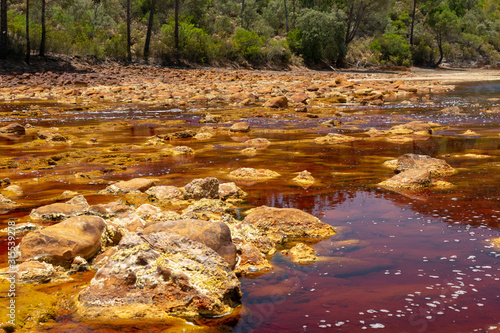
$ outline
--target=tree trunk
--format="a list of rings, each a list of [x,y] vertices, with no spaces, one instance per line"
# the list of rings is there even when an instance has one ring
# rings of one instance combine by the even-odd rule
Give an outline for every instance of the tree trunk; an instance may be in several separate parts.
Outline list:
[[[245,26],[244,25],[244,16],[245,4],[245,0],[242,0],[241,15],[241,27]]]
[[[174,45],[177,52],[179,51],[179,0],[175,0],[174,15]]]
[[[0,12],[0,59],[6,57],[7,55],[8,42],[7,33],[7,0],[1,0],[0,5],[1,5]]]
[[[414,45],[413,41],[414,25],[416,9],[416,1],[418,0],[413,0],[413,4],[412,19],[411,23],[410,40],[410,45],[412,46]]]
[[[438,40],[437,40],[439,52],[440,52],[440,57],[436,64],[433,66],[437,68],[441,63],[444,57],[442,45],[442,37],[440,36],[438,36]]]
[[[131,48],[131,0],[127,0],[127,11],[126,15],[127,15],[126,19],[127,31],[127,61],[130,63],[132,61]]]
[[[286,25],[286,29],[287,35],[289,31],[288,14],[287,8],[287,4],[286,0],[284,0],[284,9],[285,13]]]
[[[30,45],[29,26],[29,1],[31,0],[26,0],[26,56],[25,60],[28,65],[30,62]]]
[[[155,10],[156,0],[152,0],[151,6],[149,19],[148,23],[147,32],[144,50],[144,54],[143,57],[146,62],[148,62],[149,58],[150,41],[151,37],[153,23]]]
[[[45,57],[45,53],[46,35],[46,20],[45,16],[46,12],[46,0],[41,0],[41,40],[39,52],[39,56],[41,57]]]

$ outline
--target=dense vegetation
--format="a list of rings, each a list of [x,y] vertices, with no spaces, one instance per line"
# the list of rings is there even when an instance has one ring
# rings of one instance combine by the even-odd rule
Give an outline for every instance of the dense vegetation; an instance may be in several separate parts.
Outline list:
[[[500,60],[500,2],[496,0],[225,0],[1,0],[1,13],[0,56],[17,57],[32,54],[44,55],[48,52],[130,61],[146,60],[164,64],[192,63],[218,65],[225,65],[230,62],[255,66],[280,66],[300,63],[333,67],[346,65],[363,66],[383,64],[405,66],[435,66],[445,61],[453,65],[477,65],[498,64]]]

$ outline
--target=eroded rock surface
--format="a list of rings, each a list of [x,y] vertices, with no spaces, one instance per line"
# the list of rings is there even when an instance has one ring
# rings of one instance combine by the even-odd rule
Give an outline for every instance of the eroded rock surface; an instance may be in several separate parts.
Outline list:
[[[236,248],[232,241],[230,229],[223,222],[214,222],[199,220],[184,220],[168,221],[154,224],[146,228],[143,232],[145,235],[158,232],[174,233],[204,244],[216,252],[229,264],[231,268],[234,268],[237,259]]]
[[[267,236],[274,240],[275,238],[279,242],[283,242],[283,234],[289,239],[295,239],[328,238],[335,234],[335,229],[331,226],[322,222],[317,218],[307,213],[297,209],[289,208],[278,208],[263,206],[251,210],[243,221],[254,225]]]
[[[204,316],[216,316],[230,313],[239,304],[241,296],[240,283],[227,263],[215,251],[200,243],[178,235],[162,232],[141,236],[134,234],[128,234],[122,240],[116,251],[91,281],[90,286],[79,293],[76,303],[77,313],[87,319],[103,320],[125,318],[165,319],[169,316],[189,317]]]
[[[93,257],[101,248],[101,238],[106,225],[102,218],[94,216],[79,216],[70,218],[64,221],[40,230],[36,230],[29,233],[23,238],[20,244],[21,260],[24,261],[31,259],[66,266],[70,264],[75,257],[79,256],[86,259]]]

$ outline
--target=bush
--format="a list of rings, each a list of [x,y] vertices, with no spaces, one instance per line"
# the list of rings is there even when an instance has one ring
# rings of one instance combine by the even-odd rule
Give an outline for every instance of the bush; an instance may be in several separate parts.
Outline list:
[[[330,13],[321,12],[313,9],[303,9],[299,14],[297,21],[297,26],[300,31],[301,37],[300,42],[304,59],[308,63],[318,63],[322,60],[329,61],[335,63],[344,58],[346,53],[345,42],[344,44],[346,27],[344,22],[338,12],[334,11]],[[292,38],[296,38],[298,33],[297,32],[292,35]]]
[[[381,63],[385,63],[394,65],[399,66],[411,66],[410,47],[407,41],[402,37],[396,34],[385,34],[384,36],[376,39],[370,44],[370,48],[376,53]]]
[[[289,31],[289,32],[286,39],[290,49],[292,51],[296,54],[298,54],[302,53],[302,33],[300,29],[296,29]]]
[[[235,34],[232,39],[236,49],[243,57],[243,58],[252,63],[257,63],[261,61],[263,56],[262,47],[265,46],[264,38],[259,36],[258,34],[252,31],[249,31],[242,28],[238,28]]]
[[[273,64],[280,65],[287,65],[290,61],[291,57],[291,53],[286,40],[278,37],[270,40],[266,48],[266,58],[268,62]]]

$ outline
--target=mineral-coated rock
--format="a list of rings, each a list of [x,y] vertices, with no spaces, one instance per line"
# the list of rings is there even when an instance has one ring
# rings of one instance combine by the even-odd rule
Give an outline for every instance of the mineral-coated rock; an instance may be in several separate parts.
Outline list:
[[[401,134],[405,135],[406,134],[416,134],[429,135],[433,133],[433,131],[431,127],[428,123],[421,121],[415,121],[408,123],[394,126],[388,131],[392,134],[397,134],[397,135]]]
[[[126,212],[132,211],[132,208],[119,202],[112,202],[105,204],[100,204],[94,205],[90,207],[88,213],[94,215],[107,219],[108,218],[115,217],[122,214]]]
[[[267,236],[273,239],[283,233],[290,239],[326,238],[330,237],[335,234],[335,229],[331,226],[322,222],[314,216],[300,210],[291,208],[278,208],[263,206],[251,210],[244,220],[244,222],[253,224]]]
[[[233,182],[228,182],[230,183],[224,183],[219,185],[219,198],[222,200],[226,200],[230,199],[237,200],[243,199],[249,195],[240,188]]]
[[[148,234],[160,232],[174,233],[204,244],[216,252],[229,264],[232,269],[235,266],[237,257],[236,251],[236,247],[232,242],[230,229],[223,223],[188,219],[190,220],[184,220],[168,221],[154,224],[146,228],[143,232],[143,234]]]
[[[57,221],[76,216],[84,214],[87,212],[87,209],[79,205],[70,204],[66,203],[56,203],[44,206],[35,209],[30,213],[30,217],[36,220],[40,219],[53,221]]]
[[[357,140],[357,138],[345,135],[334,133],[330,133],[323,137],[318,137],[314,139],[314,143],[315,142],[319,144],[338,144],[351,142]]]
[[[432,178],[437,178],[449,176],[458,172],[449,165],[446,161],[434,158],[427,155],[410,154],[406,154],[399,157],[397,161],[397,167],[396,172],[400,172],[405,171],[411,169],[415,169],[426,170],[430,172]]]
[[[180,189],[175,186],[154,186],[150,188],[144,193],[149,195],[151,200],[153,197],[153,201],[157,200],[161,202],[163,201],[180,200],[184,200],[184,195]]]
[[[25,135],[26,132],[25,127],[17,123],[13,123],[6,126],[0,128],[0,133],[8,135]]]
[[[288,106],[288,99],[284,96],[279,96],[277,97],[273,97],[269,99],[269,100],[265,102],[264,106],[270,108],[287,108]]]
[[[307,245],[303,243],[298,243],[285,253],[289,255],[292,262],[302,265],[314,263],[317,259],[316,253],[314,249]]]
[[[101,238],[106,225],[102,218],[94,216],[79,216],[70,218],[62,222],[45,228],[41,230],[36,230],[29,233],[23,238],[20,244],[21,260],[25,261],[29,259],[33,259],[66,266],[70,264],[73,259],[78,256],[88,259],[95,255],[101,247]]]
[[[294,178],[293,177],[293,181],[301,185],[306,185],[304,186],[312,185],[315,181],[315,180],[311,173],[306,170],[300,172],[299,175]]]
[[[173,156],[190,155],[194,155],[195,151],[191,148],[187,146],[177,146],[173,147],[169,147],[162,150],[161,149],[161,154],[165,156]]]
[[[245,133],[250,131],[250,127],[249,123],[245,122],[234,123],[230,128],[230,131],[233,132],[240,132]]]
[[[109,186],[101,192],[106,193],[118,194],[121,193],[127,193],[135,191],[140,191],[142,192],[147,190],[151,187],[155,185],[155,179],[138,178],[127,181],[121,181],[116,183]]]
[[[271,170],[265,169],[244,168],[240,168],[229,173],[229,177],[239,180],[255,180],[275,178],[280,176],[280,174]]]
[[[414,169],[410,169],[396,175],[391,178],[380,183],[378,185],[391,188],[397,189],[418,190],[424,188],[433,186],[431,174],[428,170]]]
[[[116,251],[96,274],[88,287],[80,292],[76,301],[77,314],[86,319],[101,320],[133,318],[158,319],[165,319],[171,316],[187,317],[206,316],[217,316],[230,313],[239,303],[241,298],[240,283],[228,265],[218,254],[208,247],[200,243],[178,235],[161,232],[147,235],[128,234],[122,240]]]
[[[206,198],[215,199],[219,197],[219,182],[217,178],[213,177],[208,177],[201,179],[195,179],[188,184],[184,188],[184,197],[187,199],[197,199]]]
[[[23,283],[45,283],[50,281],[55,275],[55,270],[52,264],[47,263],[43,262],[33,261],[28,261],[17,265],[17,281]]]
[[[264,149],[268,147],[271,143],[270,141],[264,138],[254,138],[256,139],[251,139],[244,142],[244,146],[245,145],[249,147],[254,147],[257,149]]]
[[[245,243],[238,247],[238,251],[240,252],[240,260],[239,265],[235,268],[235,273],[239,275],[252,277],[253,276],[260,275],[272,270],[273,266],[272,265],[261,252],[260,250],[251,243]]]
[[[234,214],[234,206],[227,202],[217,199],[208,199],[204,198],[185,208],[182,215],[188,218],[208,220],[211,219],[216,219],[220,218],[224,214]]]

